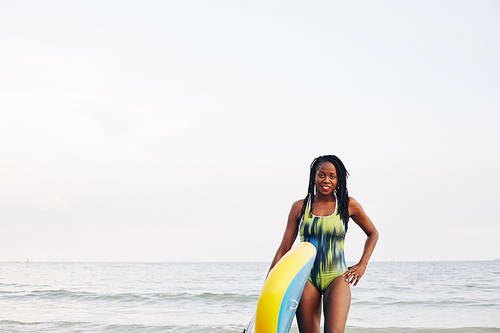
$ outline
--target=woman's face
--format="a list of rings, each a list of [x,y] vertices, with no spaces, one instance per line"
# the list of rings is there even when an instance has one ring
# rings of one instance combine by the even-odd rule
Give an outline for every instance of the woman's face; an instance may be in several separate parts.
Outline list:
[[[331,195],[334,191],[337,186],[338,182],[336,170],[335,166],[330,162],[324,162],[318,167],[315,178],[317,190],[317,194],[327,195]]]

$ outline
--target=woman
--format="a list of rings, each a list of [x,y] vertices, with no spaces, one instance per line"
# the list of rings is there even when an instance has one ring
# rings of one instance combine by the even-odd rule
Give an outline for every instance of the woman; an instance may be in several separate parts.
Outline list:
[[[290,250],[299,232],[301,236],[301,241],[311,242],[317,248],[317,255],[307,282],[304,289],[296,315],[300,333],[320,333],[321,305],[322,297],[325,317],[324,328],[324,333],[344,332],[346,322],[351,300],[350,285],[356,286],[364,273],[379,236],[378,231],[359,203],[354,199],[349,197],[346,185],[348,173],[340,159],[333,155],[325,155],[317,158],[311,163],[308,191],[306,198],[294,203],[290,211],[287,224],[281,244],[272,262],[270,270]],[[357,264],[347,268],[344,257],[344,240],[347,229],[349,217],[366,233],[367,237],[361,258]]]

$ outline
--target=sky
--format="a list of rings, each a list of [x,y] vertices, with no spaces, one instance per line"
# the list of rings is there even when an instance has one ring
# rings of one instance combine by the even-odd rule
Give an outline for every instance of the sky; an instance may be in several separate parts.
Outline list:
[[[347,166],[349,194],[359,201],[381,234],[371,259],[375,261],[490,260],[500,258],[500,129],[500,3],[496,1],[199,1],[0,1],[0,261],[271,261],[281,241],[291,204],[306,195],[309,165],[317,155],[336,154]],[[347,262],[360,260],[365,234],[351,221],[346,240]]]

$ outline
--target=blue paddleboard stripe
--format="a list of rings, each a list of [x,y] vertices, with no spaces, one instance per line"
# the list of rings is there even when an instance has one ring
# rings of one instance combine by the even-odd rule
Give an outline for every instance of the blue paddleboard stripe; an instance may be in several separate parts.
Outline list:
[[[278,320],[277,333],[288,333],[290,329],[293,319],[293,317],[296,311],[297,304],[291,300],[299,301],[311,270],[312,266],[314,262],[315,256],[313,256],[309,261],[296,275],[288,287],[283,297],[279,313]]]

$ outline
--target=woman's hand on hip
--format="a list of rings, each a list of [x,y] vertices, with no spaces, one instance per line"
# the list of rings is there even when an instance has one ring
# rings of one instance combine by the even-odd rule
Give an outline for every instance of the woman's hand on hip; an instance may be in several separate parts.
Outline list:
[[[367,265],[365,264],[359,263],[357,264],[352,266],[348,268],[348,271],[343,274],[343,278],[344,277],[346,282],[347,282],[351,285],[356,286],[361,278],[364,274]]]

